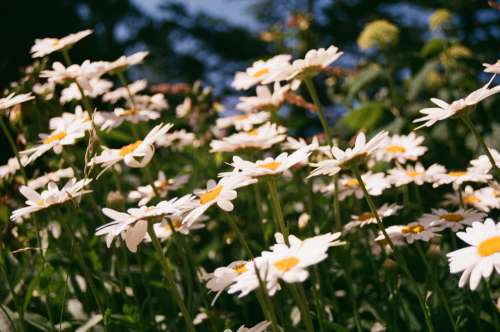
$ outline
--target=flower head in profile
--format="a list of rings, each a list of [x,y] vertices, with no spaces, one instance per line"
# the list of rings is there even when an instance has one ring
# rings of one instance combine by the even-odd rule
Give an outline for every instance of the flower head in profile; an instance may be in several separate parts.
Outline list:
[[[113,73],[120,72],[125,70],[129,67],[137,64],[142,63],[145,58],[149,53],[150,52],[145,51],[141,51],[133,54],[129,56],[122,56],[116,60],[111,62],[107,64],[106,69],[107,72]]]
[[[47,208],[53,205],[60,204],[79,197],[91,191],[83,189],[92,181],[89,179],[83,179],[78,181],[76,178],[71,178],[60,190],[54,182],[49,182],[47,189],[39,193],[30,187],[28,186],[22,186],[20,189],[21,194],[26,198],[26,207],[15,210],[10,217],[11,220],[18,220],[19,218],[23,218],[33,213]]]
[[[108,131],[115,128],[119,127],[122,123],[126,121],[135,124],[151,120],[155,120],[161,117],[161,115],[159,112],[147,109],[135,109],[133,108],[129,109],[117,108],[112,112],[107,112],[101,111],[95,113],[95,123],[103,130]]]
[[[289,155],[285,151],[275,158],[269,157],[263,160],[259,160],[255,162],[248,161],[236,156],[233,157],[233,163],[229,165],[234,167],[234,172],[239,172],[244,175],[253,178],[264,176],[279,175],[288,170],[293,166],[307,160],[311,152],[309,146],[305,146]],[[223,173],[222,175],[228,175],[230,176],[234,173]]]
[[[248,328],[243,325],[235,332],[265,332],[267,329],[271,324],[272,323],[267,321],[263,321],[250,328]],[[225,329],[224,332],[231,332],[233,331],[229,329]]]
[[[220,140],[213,140],[210,142],[211,152],[232,152],[243,149],[254,149],[263,150],[268,149],[273,146],[273,145],[282,141],[286,138],[286,128],[268,122],[265,124],[248,132],[240,132],[227,137],[225,137]]]
[[[481,211],[488,212],[493,209],[500,209],[500,189],[498,185],[491,184],[493,185],[485,187],[475,190],[470,185],[466,185],[461,196],[457,193],[449,193],[445,195],[445,199],[443,205],[447,206],[450,205],[457,206],[461,205],[461,201],[466,206],[473,207]]]
[[[125,99],[129,98],[129,91],[133,96],[147,87],[147,80],[138,80],[128,84],[128,92],[126,87],[119,87],[112,91],[108,92],[103,95],[102,100],[109,103],[114,104],[121,99]]]
[[[259,60],[253,63],[251,67],[247,68],[245,72],[237,72],[231,85],[238,90],[245,90],[264,81],[264,80],[269,81],[284,69],[289,67],[291,56],[282,54],[283,55],[277,55],[267,60]]]
[[[185,213],[197,206],[194,196],[190,195],[186,195],[179,198],[176,197],[167,201],[160,201],[157,205],[149,206],[143,206],[136,208],[130,208],[125,212],[121,212],[108,208],[102,210],[103,214],[112,219],[112,222],[108,223],[97,228],[95,234],[98,236],[105,236],[107,246],[109,247],[116,236],[121,236],[130,252],[136,252],[139,244],[148,238],[146,235],[149,222],[158,223],[168,218],[175,220],[182,218]]]
[[[315,168],[308,177],[323,175],[335,175],[343,169],[347,169],[365,162],[369,155],[379,148],[383,141],[389,134],[385,131],[380,132],[367,142],[365,134],[363,133],[358,134],[355,141],[354,147],[343,150],[336,146],[332,147],[331,151],[332,155],[332,159],[323,160],[317,163],[310,164]]]
[[[206,287],[212,292],[217,292],[212,302],[212,306],[213,305],[222,292],[228,288],[235,280],[241,274],[248,271],[250,262],[244,261],[235,261],[226,266],[220,267],[216,269],[211,273],[209,273],[204,276],[204,280],[206,281]]]
[[[425,108],[420,110],[420,113],[425,115],[414,120],[414,123],[424,122],[423,124],[416,128],[417,129],[424,127],[430,127],[439,121],[441,121],[451,117],[457,114],[468,107],[473,106],[485,99],[495,94],[500,92],[500,85],[490,88],[490,86],[493,80],[490,80],[487,84],[471,93],[465,98],[454,101],[450,104],[438,98],[431,98],[431,100],[437,107]]]
[[[441,185],[447,184],[451,184],[455,191],[464,183],[471,182],[476,182],[483,183],[493,178],[491,174],[484,173],[480,170],[470,167],[466,170],[455,170],[449,171],[445,173],[436,174],[434,182],[433,187],[437,187]]]
[[[276,111],[280,109],[286,99],[286,95],[290,88],[290,86],[288,85],[281,86],[278,81],[274,85],[273,91],[267,86],[261,85],[256,88],[256,96],[244,97],[239,97],[239,102],[236,106],[237,110],[248,113],[262,110],[269,111]]]
[[[394,135],[386,138],[375,154],[377,160],[388,161],[395,161],[402,164],[409,160],[411,161],[415,161],[427,151],[427,148],[421,145],[424,139],[424,136],[418,136],[413,132],[408,135]]]
[[[58,170],[53,172],[47,173],[37,178],[28,181],[27,186],[34,190],[41,188],[48,184],[50,182],[59,182],[63,178],[74,178],[74,173],[73,168],[69,167],[67,168]]]
[[[461,208],[454,212],[443,209],[432,209],[432,213],[428,213],[419,218],[418,221],[422,223],[428,224],[432,226],[440,227],[442,229],[450,229],[454,232],[461,230],[465,226],[470,226],[474,222],[483,221],[487,215],[485,213],[470,209],[465,210]]]
[[[462,273],[459,282],[459,287],[464,287],[468,282],[471,290],[475,290],[478,286],[481,278],[488,279],[495,268],[496,273],[500,273],[500,223],[495,224],[492,219],[488,219],[484,222],[474,222],[471,227],[466,228],[465,232],[459,232],[455,234],[470,246],[448,253],[447,255],[450,269],[450,273]]]
[[[294,91],[300,83],[300,81],[317,75],[327,67],[338,59],[343,54],[336,46],[332,45],[326,49],[322,48],[309,50],[303,59],[294,60],[290,68],[284,72],[286,75],[285,79],[294,81],[296,82],[291,84]]]
[[[376,217],[370,212],[364,212],[364,213],[353,215],[351,217],[351,221],[344,225],[343,232],[346,233],[350,232],[354,229],[360,227],[364,227],[368,225],[377,223]],[[402,206],[395,204],[389,204],[385,203],[384,205],[380,207],[377,211],[378,214],[382,219],[393,215],[397,213],[402,207]]]
[[[50,38],[36,39],[34,44],[31,49],[32,57],[35,58],[43,57],[56,51],[67,50],[80,40],[91,34],[92,34],[92,30],[87,29],[76,33],[73,33],[60,39],[56,38]]]
[[[54,62],[52,65],[52,70],[45,70],[41,72],[40,77],[48,78],[48,81],[51,82],[63,85],[75,82],[79,84],[81,88],[88,91],[92,91],[92,86],[90,82],[91,80],[100,78],[105,72],[107,63],[102,61],[92,62],[89,60],[85,60],[81,65],[73,64],[67,67],[59,62]]]
[[[262,112],[253,113],[236,115],[232,116],[224,117],[217,119],[216,126],[220,129],[228,128],[232,126],[239,131],[250,131],[255,125],[259,125],[269,120],[270,114],[267,112],[262,111]]]
[[[30,100],[34,99],[34,97],[31,93],[21,94],[15,95],[15,93],[12,93],[7,96],[3,98],[0,98],[0,111],[3,110],[7,109]]]
[[[408,225],[396,225],[387,227],[386,231],[390,238],[401,238],[410,244],[417,240],[419,240],[427,242],[436,237],[440,236],[439,233],[442,229],[441,227],[434,226],[427,222],[420,221],[416,221],[406,224]],[[383,235],[381,233],[375,240],[379,240],[383,239]]]
[[[2,180],[7,178],[16,173],[21,167],[16,157],[13,157],[8,159],[7,163],[4,165],[0,166],[0,179]],[[20,160],[22,165],[26,164],[27,157],[25,156],[21,156]]]
[[[382,194],[386,189],[390,188],[391,185],[384,173],[380,172],[374,173],[370,171],[361,175],[362,180],[365,185],[368,192],[371,196],[378,196]],[[362,199],[364,194],[359,182],[355,177],[350,176],[346,175],[342,175],[338,182],[339,188],[338,192],[340,201],[345,199],[345,198],[354,194],[357,199]],[[332,182],[332,187],[327,191],[333,192],[334,188],[334,184]]]
[[[154,182],[153,184],[160,198],[164,198],[168,192],[177,190],[187,183],[189,179],[189,175],[183,175],[177,176],[173,178],[167,178],[164,172],[160,171],[158,174],[158,178]],[[128,200],[132,202],[138,201],[138,205],[141,206],[145,205],[152,199],[157,195],[150,184],[146,186],[140,186],[135,190],[129,192],[128,196]]]
[[[60,154],[62,151],[64,146],[75,144],[77,140],[85,136],[85,132],[89,127],[89,122],[82,118],[71,123],[67,123],[63,121],[59,122],[58,127],[48,134],[40,134],[40,143],[33,147],[20,152],[20,155],[27,157],[25,165],[29,164],[50,150],[53,150],[56,154]]]
[[[185,129],[179,129],[181,130],[176,130],[172,132],[167,133],[161,137],[156,141],[156,146],[161,147],[168,147],[174,150],[181,150],[189,146],[196,147],[200,145],[200,141],[196,137],[194,133],[186,131]]]
[[[99,78],[92,78],[87,81],[88,85],[82,86],[83,94],[87,97],[91,98],[95,98],[107,92],[112,88],[113,84],[111,81]],[[74,100],[80,100],[83,98],[82,93],[76,83],[71,83],[68,87],[64,88],[61,92],[61,96],[59,100],[62,104],[70,102]]]
[[[208,181],[207,184],[206,189],[202,190],[196,190],[195,193],[198,197],[199,206],[195,208],[186,215],[184,222],[189,224],[195,221],[208,209],[215,204],[224,211],[229,212],[235,208],[231,202],[237,197],[236,189],[255,183],[255,180],[241,174],[236,173],[232,176],[228,176],[221,179],[217,182],[213,180]]]
[[[118,149],[110,149],[106,148],[100,155],[93,158],[91,162],[93,164],[101,164],[104,168],[103,172],[115,164],[123,160],[126,165],[133,168],[141,168],[147,165],[154,155],[156,141],[168,131],[173,125],[171,124],[159,124],[152,129],[145,137],[145,138],[124,146]]]
[[[487,155],[484,154],[479,156],[479,157],[475,159],[470,161],[471,166],[470,167],[471,170],[477,173],[488,173],[492,169],[492,165]],[[500,168],[500,152],[495,149],[489,147],[489,151],[492,156],[494,161],[497,168]]]
[[[497,60],[497,62],[493,64],[483,63],[484,68],[485,66],[484,72],[488,73],[499,74],[500,74],[500,60]]]
[[[417,163],[414,165],[408,165],[404,167],[398,165],[396,168],[389,169],[388,172],[389,173],[388,178],[389,182],[398,187],[404,185],[411,183],[414,183],[419,186],[425,183],[433,183],[437,176],[444,174],[448,171],[444,167],[438,164],[434,164],[426,169],[421,163]]]
[[[59,128],[64,128],[69,126],[75,123],[83,123],[84,130],[89,130],[92,128],[92,124],[90,115],[88,111],[84,111],[80,105],[76,105],[74,112],[63,112],[60,116],[54,117],[49,120],[49,128],[52,130],[56,130]]]

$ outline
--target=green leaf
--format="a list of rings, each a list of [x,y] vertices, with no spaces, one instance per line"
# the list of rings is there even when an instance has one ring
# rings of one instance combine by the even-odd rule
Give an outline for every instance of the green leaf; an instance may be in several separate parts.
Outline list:
[[[354,130],[358,130],[363,129],[367,130],[371,129],[378,124],[379,120],[382,118],[385,108],[384,104],[380,102],[368,102],[361,105],[361,107],[348,113],[344,118],[345,123]]]
[[[431,60],[426,63],[413,79],[409,85],[408,98],[410,100],[414,100],[424,88],[427,79],[433,71],[434,71],[438,64],[438,60]]]
[[[375,64],[371,64],[357,72],[357,74],[349,78],[348,83],[349,88],[348,93],[348,98],[351,98],[358,93],[361,89],[374,80],[383,74],[383,70],[379,65]]]

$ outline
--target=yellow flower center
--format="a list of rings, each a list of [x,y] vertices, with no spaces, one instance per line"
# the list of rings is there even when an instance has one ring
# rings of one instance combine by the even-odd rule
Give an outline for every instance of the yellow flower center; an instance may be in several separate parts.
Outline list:
[[[411,177],[414,178],[418,176],[423,174],[423,172],[419,172],[412,170],[414,171],[407,171],[406,174]]]
[[[416,234],[420,233],[424,231],[424,227],[418,224],[417,225],[411,226],[406,226],[402,228],[402,233],[407,234],[411,233]]]
[[[463,201],[467,204],[472,204],[480,202],[480,199],[474,195],[466,195],[468,196],[464,196]]]
[[[478,254],[482,257],[489,256],[494,254],[500,252],[500,236],[495,236],[481,242],[477,247]]]
[[[142,140],[139,140],[131,144],[124,146],[121,149],[120,147],[119,154],[120,156],[124,157],[129,154],[135,151],[135,150],[142,142]]]
[[[465,219],[464,218],[462,215],[454,213],[446,213],[448,214],[444,214],[440,215],[440,219],[442,219],[449,222],[459,222]]]
[[[258,134],[258,129],[254,129],[246,133],[249,135],[252,136],[257,136]]]
[[[259,78],[264,75],[269,73],[269,69],[267,68],[263,68],[257,71],[253,74],[253,77],[258,78]]]
[[[246,115],[238,115],[234,117],[235,121],[241,121],[245,120],[249,118],[249,115],[245,114]]]
[[[242,263],[243,264],[239,264],[234,267],[233,270],[239,274],[240,275],[248,271],[247,267],[246,269],[246,264]]]
[[[467,172],[465,171],[452,171],[448,172],[448,175],[454,177],[461,177],[467,175]]]
[[[210,190],[206,191],[205,193],[200,196],[200,202],[201,204],[205,204],[210,202],[216,199],[220,194],[222,190],[223,186],[222,185],[218,185],[216,186]]]
[[[49,144],[55,142],[57,142],[63,139],[67,136],[67,132],[65,131],[61,131],[63,132],[53,134],[49,136],[43,140],[43,144]]]
[[[59,39],[54,39],[52,42],[52,46],[57,47],[59,45],[60,41]]]
[[[273,162],[267,162],[269,163],[262,164],[257,167],[262,168],[268,169],[274,171],[281,165],[281,163],[276,161],[271,161]]]
[[[278,269],[284,272],[288,272],[290,270],[299,263],[299,259],[295,257],[291,256],[292,257],[287,257],[282,259],[275,262],[274,261],[274,266]]]
[[[362,222],[366,221],[373,218],[374,216],[373,214],[369,212],[364,212],[366,213],[363,213],[359,215],[358,216],[358,220]]]
[[[41,207],[45,206],[45,202],[44,199],[41,199],[37,201],[36,204]]]
[[[140,112],[136,109],[131,109],[127,110],[121,111],[119,116],[126,117],[126,116],[130,116],[138,114]]]
[[[385,151],[391,153],[402,153],[406,152],[406,148],[402,146],[398,145],[390,145],[385,148]]]
[[[357,179],[353,178],[346,180],[344,185],[347,187],[351,188],[355,188],[359,187],[359,183]]]
[[[180,219],[174,219],[170,221],[172,222],[171,223],[174,228],[175,229],[179,229],[182,225],[182,220]],[[164,227],[165,230],[169,232],[173,230],[168,222]]]

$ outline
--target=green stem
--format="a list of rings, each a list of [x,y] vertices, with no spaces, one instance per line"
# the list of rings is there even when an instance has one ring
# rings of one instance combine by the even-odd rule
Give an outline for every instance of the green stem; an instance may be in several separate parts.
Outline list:
[[[328,140],[328,145],[332,145],[332,138],[329,127],[327,122],[326,117],[321,106],[314,84],[311,78],[309,78],[304,81],[311,97],[314,103],[318,113],[321,124],[323,128],[325,134]]]
[[[253,259],[254,257],[250,248],[239,228],[231,213],[227,213],[228,219],[227,217],[230,226],[232,230],[235,234],[246,253],[249,258]]]
[[[254,262],[254,267],[255,271],[259,284],[259,288],[256,293],[257,294],[257,298],[266,319],[271,322],[271,328],[273,332],[280,332],[278,325],[275,311],[274,311],[272,303],[265,286],[261,278],[260,272]]]
[[[258,183],[257,183],[251,187],[253,187],[255,201],[257,209],[259,219],[259,223],[262,233],[264,240],[264,244],[266,244],[267,246],[268,241],[264,225],[264,219],[265,219],[263,210],[262,209],[262,200],[260,188]]]
[[[273,206],[274,217],[276,224],[278,230],[283,234],[285,243],[289,246],[289,241],[288,239],[289,233],[284,220],[283,213],[278,195],[277,187],[276,186],[276,182],[274,178],[270,177],[266,181],[271,198],[272,208]]]
[[[443,290],[440,286],[436,275],[433,271],[420,245],[419,241],[415,241],[415,245],[418,253],[425,266],[425,267],[431,278],[437,291],[441,301],[444,307],[454,331],[457,332],[458,330],[454,319],[448,302]]]
[[[24,311],[23,306],[20,306],[16,298],[16,294],[11,284],[6,272],[4,268],[4,260],[2,256],[2,260],[0,263],[0,268],[2,275],[3,279],[4,278],[14,303],[14,307],[15,307],[18,314],[20,323],[21,331],[25,331],[24,320]]]
[[[356,295],[355,289],[352,283],[351,262],[351,252],[350,248],[346,248],[348,259],[347,263],[345,267],[348,290],[351,298],[352,304],[352,308],[353,316],[357,332],[361,332],[362,330],[361,325],[359,317],[357,300]]]
[[[27,185],[28,181],[25,171],[24,165],[21,162],[18,150],[12,137],[4,121],[3,116],[0,115],[0,126],[9,143],[10,146],[15,155],[16,159],[18,163],[24,180],[24,184]]]
[[[125,88],[127,92],[130,102],[132,106],[135,110],[137,109],[135,101],[133,95],[130,90],[128,82],[123,72],[124,71],[120,71],[118,72],[117,73],[117,77],[118,76],[122,84]]]
[[[160,243],[153,228],[153,224],[149,222],[148,227],[148,234],[150,235],[151,239],[161,265],[164,271],[165,277],[167,281],[169,290],[170,290],[182,314],[186,324],[187,331],[192,332],[196,331],[190,314],[181,297],[175,283],[174,277],[169,265],[167,258],[164,256],[162,248]]]
[[[301,284],[289,284],[288,288],[298,307],[305,326],[307,332],[315,332],[311,317],[309,312],[309,308],[305,294]]]
[[[430,313],[425,303],[424,298],[419,289],[416,281],[411,274],[407,266],[407,264],[403,256],[399,252],[399,251],[390,238],[387,233],[373,201],[371,197],[368,192],[357,167],[351,169],[357,180],[364,194],[365,199],[370,209],[372,214],[375,216],[377,223],[379,229],[392,250],[397,261],[399,265],[410,281],[412,286],[415,290],[420,307],[423,312],[427,328],[429,331],[434,332],[434,329],[431,318]]]

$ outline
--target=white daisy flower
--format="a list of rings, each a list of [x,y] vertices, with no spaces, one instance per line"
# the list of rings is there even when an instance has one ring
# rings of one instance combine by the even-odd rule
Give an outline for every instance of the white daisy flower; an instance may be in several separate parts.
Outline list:
[[[126,165],[133,168],[141,168],[147,165],[154,155],[156,140],[165,134],[174,125],[162,123],[156,126],[149,132],[143,140],[139,140],[133,143],[124,146],[118,149],[112,149],[106,148],[100,155],[93,158],[91,162],[93,164],[100,164],[104,166],[104,171],[115,164],[123,160]]]
[[[454,232],[461,230],[465,225],[470,226],[474,222],[481,222],[488,216],[484,213],[471,209],[463,210],[465,209],[458,209],[457,211],[453,212],[443,209],[432,209],[432,213],[428,213],[419,218],[418,222],[438,227],[442,229],[450,229]]]
[[[256,181],[240,174],[236,174],[233,176],[224,177],[217,182],[210,180],[207,182],[207,186],[205,190],[196,190],[195,193],[198,196],[199,206],[195,208],[187,214],[184,220],[185,223],[190,224],[195,221],[209,208],[216,203],[222,210],[229,212],[232,211],[234,207],[231,201],[237,197],[236,189],[255,183]]]
[[[129,97],[129,95],[126,87],[120,87],[112,91],[108,92],[103,95],[102,100],[109,103],[114,104],[121,99],[127,100]],[[143,90],[147,87],[147,80],[138,80],[128,84],[128,89],[132,95],[136,95],[139,92]]]
[[[88,122],[84,120],[80,120],[72,123],[65,123],[61,122],[59,127],[54,130],[49,134],[39,134],[40,140],[40,144],[20,152],[20,156],[27,156],[25,166],[29,164],[51,149],[57,154],[61,153],[64,145],[71,145],[75,144],[77,140],[85,136],[85,133],[88,127]]]
[[[289,91],[290,87],[289,85],[280,86],[279,82],[275,82],[273,91],[272,93],[268,86],[258,86],[256,89],[256,96],[245,97],[245,96],[239,98],[239,102],[236,106],[236,109],[243,112],[253,112],[262,110],[267,111],[275,111],[279,110],[285,101],[287,92]]]
[[[370,154],[376,150],[387,136],[387,131],[382,131],[373,137],[370,141],[366,142],[366,137],[364,133],[360,133],[356,138],[354,147],[343,150],[336,146],[331,147],[331,151],[333,159],[323,160],[317,163],[312,163],[311,165],[316,168],[310,173],[309,177],[321,175],[329,175],[331,176],[337,174],[342,169],[351,167],[353,163],[364,162]]]
[[[92,87],[89,82],[90,80],[98,78],[104,74],[106,67],[106,62],[101,61],[93,62],[89,60],[85,60],[81,65],[75,64],[65,67],[61,62],[54,62],[52,65],[52,70],[45,70],[40,73],[40,77],[48,78],[48,81],[51,82],[63,85],[67,83],[77,82],[83,90],[92,90]]]
[[[49,129],[53,130],[57,130],[59,128],[65,128],[69,126],[74,123],[83,123],[82,126],[84,130],[89,130],[92,128],[92,124],[90,116],[88,112],[83,110],[83,109],[80,105],[76,105],[74,113],[67,112],[63,112],[60,116],[51,118],[49,121]]]
[[[283,150],[297,150],[303,147],[308,146],[310,147],[311,151],[315,151],[315,150],[319,149],[319,144],[318,140],[316,136],[314,137],[313,138],[310,144],[307,143],[305,139],[300,137],[296,138],[288,136],[286,140],[286,142],[282,143],[281,146]]]
[[[309,50],[303,59],[294,60],[291,66],[285,70],[283,72],[281,76],[277,76],[276,79],[296,80],[292,85],[294,90],[298,88],[300,81],[317,75],[332,63],[336,61],[344,52],[338,52],[338,48],[332,44],[330,47],[325,50],[324,48]]]
[[[74,172],[72,168],[68,166],[68,168],[58,170],[53,172],[47,173],[35,179],[28,180],[27,186],[34,190],[36,190],[46,185],[50,182],[59,182],[63,178],[74,178]]]
[[[209,290],[216,293],[216,294],[211,304],[213,305],[222,292],[228,288],[235,280],[238,276],[248,271],[249,269],[249,264],[253,264],[251,262],[243,261],[235,261],[230,264],[226,267],[220,267],[214,270],[215,271],[204,276],[204,279],[207,281],[206,286]]]
[[[245,72],[236,72],[234,79],[231,85],[238,90],[245,90],[266,80],[270,80],[284,69],[289,67],[291,56],[282,54],[273,57],[267,60],[259,60],[253,63],[251,67],[247,68]]]
[[[235,332],[265,332],[267,329],[271,324],[272,323],[267,321],[263,321],[250,328],[248,328],[243,325]],[[225,329],[224,332],[231,332],[233,331],[229,329]]]
[[[86,97],[95,98],[107,92],[112,88],[113,84],[111,81],[103,79],[97,78],[93,78],[88,81],[88,85],[84,88],[82,87],[83,92]],[[82,96],[81,91],[75,83],[71,83],[67,88],[65,88],[61,91],[61,95],[59,101],[63,104],[70,102],[73,100],[81,100]]]
[[[418,136],[413,132],[408,135],[394,135],[386,138],[381,144],[380,148],[376,150],[375,157],[378,160],[390,162],[394,160],[397,162],[402,164],[409,160],[415,161],[427,151],[427,148],[421,145],[424,140],[424,136]]]
[[[129,109],[117,108],[112,112],[103,112],[105,111],[96,112],[94,116],[94,121],[102,130],[107,131],[118,127],[125,121],[135,124],[146,121],[159,119],[162,116],[159,112],[147,109]]]
[[[363,227],[370,224],[377,224],[376,216],[369,212],[365,212],[357,215],[351,215],[351,221],[343,226],[343,233],[349,233],[355,228],[359,227]],[[380,218],[382,219],[393,215],[403,207],[396,204],[388,204],[386,203],[378,209],[377,212]]]
[[[414,183],[419,186],[425,183],[433,183],[437,176],[445,173],[448,171],[442,165],[436,164],[431,165],[429,168],[425,169],[421,163],[416,163],[414,166],[408,165],[403,168],[402,166],[398,166],[395,168],[388,170],[388,178],[389,182],[393,184],[397,187],[411,183]]]
[[[370,171],[366,173],[361,175],[361,177],[369,194],[372,196],[378,196],[382,194],[386,189],[390,188],[391,185],[383,172],[373,173]],[[362,199],[364,195],[361,187],[357,179],[350,176],[344,175],[338,180],[339,188],[338,194],[340,200],[344,200],[345,198],[354,194],[357,199]],[[330,190],[333,192],[334,188],[332,182],[332,186]]]
[[[439,107],[425,108],[420,110],[420,113],[426,115],[413,121],[414,123],[423,122],[425,123],[416,128],[429,127],[435,124],[436,122],[444,120],[453,116],[466,108],[477,104],[490,96],[500,92],[500,86],[496,86],[490,89],[489,87],[492,81],[491,79],[487,84],[471,93],[463,99],[456,100],[449,104],[442,100],[437,98],[431,98],[431,101]]]
[[[165,240],[170,238],[174,234],[171,225],[175,230],[178,234],[188,235],[191,231],[200,229],[205,227],[202,219],[201,218],[190,224],[183,223],[181,217],[171,217],[169,222],[164,220],[160,223],[155,223],[153,226],[156,236],[161,240]],[[151,239],[147,233],[145,239],[146,243],[151,241]]]
[[[187,183],[189,179],[189,175],[185,175],[177,176],[173,178],[168,179],[163,171],[159,171],[158,175],[158,179],[154,181],[154,186],[158,195],[162,198],[166,197],[168,192],[177,190]],[[138,201],[138,205],[141,206],[145,205],[152,199],[157,195],[150,184],[146,186],[140,186],[135,190],[129,192],[128,196],[128,200],[132,202]]]
[[[180,129],[172,132],[171,133],[167,133],[161,137],[156,141],[156,146],[161,147],[169,147],[175,150],[181,150],[186,147],[190,146],[194,147],[198,147],[201,143],[200,141],[196,139],[196,135],[194,133],[188,132],[184,129]]]
[[[465,232],[459,232],[455,234],[470,246],[451,252],[447,254],[450,268],[450,273],[458,273],[462,272],[459,282],[459,287],[463,287],[468,282],[472,291],[478,287],[481,277],[488,279],[495,268],[496,273],[500,273],[500,223],[496,223],[491,219],[487,219],[484,223],[478,222],[474,222],[471,227],[466,228]]]
[[[483,63],[484,68],[485,66],[484,72],[489,73],[496,74],[500,74],[500,60],[497,60],[497,62],[493,64]]]
[[[138,64],[142,63],[145,58],[149,53],[150,52],[144,51],[140,51],[142,52],[137,52],[129,56],[122,56],[116,60],[108,63],[106,67],[106,71],[109,72],[114,72],[123,71],[127,69],[129,67]]]
[[[49,100],[53,98],[55,89],[55,83],[53,82],[46,82],[42,84],[38,82],[33,85],[32,89],[33,93],[45,99],[45,100]]]
[[[26,217],[32,213],[45,209],[53,205],[60,204],[79,197],[90,192],[89,190],[84,190],[84,187],[88,185],[91,181],[91,179],[84,179],[77,181],[76,178],[71,178],[60,190],[55,183],[51,182],[48,185],[47,189],[39,193],[28,186],[22,186],[20,189],[21,194],[27,199],[25,204],[28,206],[16,210],[11,214],[10,219],[15,220]]]
[[[181,118],[182,118],[188,115],[192,108],[192,102],[190,98],[188,97],[186,97],[181,104],[177,105],[176,110],[176,117]]]
[[[3,98],[0,98],[0,110],[2,110],[10,108],[13,106],[23,103],[30,100],[34,99],[34,97],[31,93],[21,94],[15,95],[15,93],[12,93],[7,96]]]
[[[463,183],[470,182],[477,182],[484,183],[493,178],[491,174],[480,173],[475,169],[469,168],[464,171],[461,170],[449,171],[446,173],[436,174],[434,182],[433,187],[437,187],[446,184],[452,184],[454,190],[458,190],[458,189]]]
[[[436,237],[440,236],[438,233],[443,229],[436,226],[432,226],[426,222],[415,221],[410,223],[406,225],[396,225],[387,227],[386,231],[391,239],[405,238],[406,242],[410,244],[414,242],[415,240],[419,240],[427,242]],[[377,241],[382,239],[383,235],[379,233],[379,235],[376,239]]]
[[[295,165],[308,159],[310,152],[310,148],[307,146],[296,151],[289,155],[285,152],[281,153],[277,158],[267,157],[266,159],[253,162],[248,161],[236,156],[233,157],[233,163],[229,164],[234,168],[234,172],[239,172],[246,176],[254,178],[263,176],[278,175],[288,170]],[[221,173],[220,176],[232,176],[232,172],[228,173]]]
[[[135,107],[140,108],[147,109],[155,111],[161,111],[167,109],[169,105],[164,95],[160,93],[157,93],[153,95],[135,95],[133,99],[134,99],[134,103],[132,104],[131,100],[127,99],[127,105],[131,108]]]
[[[492,169],[492,165],[489,159],[486,155],[480,155],[479,157],[475,159],[470,162],[471,166],[470,169],[478,173],[488,173]],[[488,149],[492,156],[497,168],[500,168],[500,151],[499,153],[496,149],[490,148]]]
[[[254,113],[224,117],[217,119],[216,124],[217,128],[222,129],[234,126],[235,129],[239,131],[243,130],[244,131],[248,131],[252,129],[256,125],[261,124],[269,120],[270,116],[269,112],[257,112],[259,113]]]
[[[263,150],[268,149],[275,144],[283,141],[286,137],[286,128],[268,122],[261,126],[248,132],[240,132],[227,137],[225,137],[220,140],[213,140],[210,142],[211,152],[233,152],[237,150],[249,148]]]
[[[197,206],[194,196],[190,195],[186,195],[179,198],[174,198],[168,201],[162,201],[153,206],[144,206],[137,208],[129,208],[126,213],[107,208],[102,209],[103,214],[112,219],[113,221],[107,224],[103,225],[96,229],[95,235],[100,236],[105,236],[107,247],[109,248],[114,238],[119,235],[123,238],[127,247],[131,252],[136,252],[139,244],[143,241],[147,239],[146,235],[147,231],[148,222],[159,222],[167,217],[178,218],[188,211]]]
[[[50,38],[36,39],[34,44],[31,49],[32,57],[35,58],[43,57],[56,51],[62,50],[66,50],[72,47],[76,43],[80,40],[91,34],[92,34],[92,30],[87,29],[76,33],[74,33],[59,39],[57,38]]]
[[[492,209],[500,209],[500,190],[492,186],[485,187],[475,190],[470,186],[466,186],[463,191],[462,196],[463,203],[467,206],[471,206],[481,211],[488,212]],[[447,206],[449,205],[460,206],[460,197],[458,193],[449,193],[445,195],[445,199],[443,205]]]
[[[13,157],[8,159],[7,164],[0,166],[0,179],[5,179],[16,173],[20,168],[19,162],[18,161],[16,157]],[[21,155],[20,160],[23,165],[26,163],[27,157]]]

